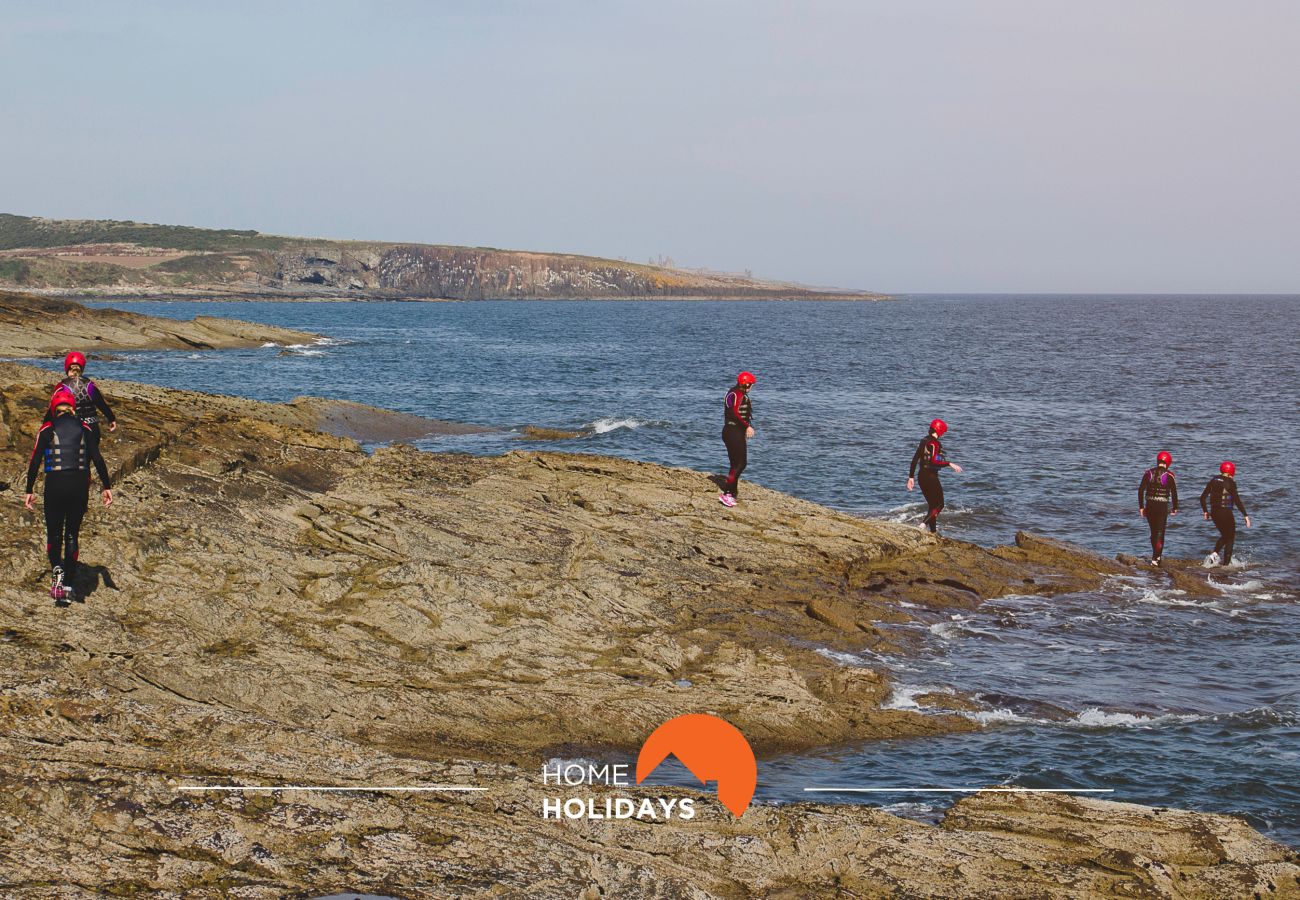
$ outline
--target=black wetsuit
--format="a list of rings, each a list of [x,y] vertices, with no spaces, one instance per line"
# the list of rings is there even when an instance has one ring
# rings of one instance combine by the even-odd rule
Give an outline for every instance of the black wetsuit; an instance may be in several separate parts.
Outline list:
[[[723,491],[737,498],[739,479],[747,465],[747,429],[752,427],[752,406],[747,392],[737,385],[727,393],[724,403],[724,425],[722,436],[728,455],[730,468]]]
[[[1145,472],[1139,486],[1139,508],[1143,510],[1149,526],[1153,560],[1158,560],[1162,555],[1168,516],[1178,511],[1178,496],[1174,473],[1166,467],[1158,466]]]
[[[1200,496],[1200,503],[1203,510],[1209,513],[1220,534],[1215,546],[1215,552],[1220,553],[1221,564],[1226,565],[1231,563],[1236,531],[1235,509],[1241,509],[1242,515],[1248,517],[1248,513],[1238,493],[1235,478],[1221,473],[1210,480]]]
[[[944,494],[939,475],[940,469],[952,465],[944,456],[941,442],[937,436],[930,434],[918,444],[909,468],[909,479],[915,477],[919,466],[919,483],[928,507],[925,525],[933,533],[937,533],[937,519],[945,504]]]
[[[93,429],[97,439],[100,435],[99,419],[101,415],[109,424],[115,423],[115,417],[103,394],[91,380],[83,377],[67,376],[58,383],[63,386],[72,394],[76,401],[75,408],[76,416]],[[44,423],[52,422],[53,413],[51,409],[46,415]]]
[[[75,573],[79,552],[78,538],[82,519],[87,509],[90,480],[90,468],[92,463],[105,490],[111,487],[108,472],[98,446],[98,437],[91,427],[72,414],[63,414],[42,425],[28,466],[26,492],[32,494],[39,468],[43,467],[46,474],[44,495],[44,513],[47,531],[47,555],[52,568],[61,566],[69,583]]]

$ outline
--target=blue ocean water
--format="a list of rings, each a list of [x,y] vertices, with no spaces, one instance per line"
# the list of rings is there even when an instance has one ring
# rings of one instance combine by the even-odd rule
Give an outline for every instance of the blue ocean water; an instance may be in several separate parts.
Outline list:
[[[1300,452],[1300,297],[919,296],[883,303],[772,302],[140,303],[135,310],[163,316],[224,315],[315,331],[332,339],[323,345],[222,352],[133,353],[93,364],[91,374],[279,401],[305,394],[344,398],[503,429],[497,434],[428,440],[426,449],[492,453],[523,447],[607,453],[719,472],[727,465],[720,438],[722,396],[742,367],[757,373],[749,480],[852,512],[904,521],[919,519],[922,503],[905,489],[908,461],[930,418],[947,419],[946,449],[966,471],[947,475],[946,534],[986,544],[1010,541],[1018,528],[1064,538],[1107,553],[1147,551],[1146,528],[1136,509],[1136,483],[1159,449],[1173,452],[1185,511],[1171,524],[1167,555],[1201,557],[1214,545],[1214,528],[1197,514],[1196,497],[1223,458],[1233,459],[1255,528],[1238,530],[1238,568],[1223,577],[1221,598],[1189,599],[1149,578],[1118,579],[1099,592],[1044,600],[1011,597],[974,612],[909,624],[928,651],[903,660],[845,656],[841,662],[887,667],[898,681],[894,704],[905,709],[924,688],[953,687],[979,692],[996,712],[981,714],[990,727],[973,735],[875,743],[762,763],[759,798],[777,802],[806,799],[805,786],[941,786],[994,784],[1115,789],[1114,799],[1242,814],[1280,839],[1300,846],[1300,607],[1295,586],[1300,573],[1299,496],[1289,464]],[[925,818],[948,802],[933,795],[902,792],[885,796],[817,795],[820,799],[873,802]],[[516,432],[524,424],[579,430],[582,438],[531,443]]]

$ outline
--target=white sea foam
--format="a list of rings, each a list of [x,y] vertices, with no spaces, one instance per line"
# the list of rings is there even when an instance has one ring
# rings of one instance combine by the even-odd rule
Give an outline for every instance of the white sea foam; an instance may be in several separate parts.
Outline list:
[[[621,418],[605,417],[583,426],[596,434],[602,434],[621,429],[634,430],[644,425],[651,424],[650,422],[633,418]]]

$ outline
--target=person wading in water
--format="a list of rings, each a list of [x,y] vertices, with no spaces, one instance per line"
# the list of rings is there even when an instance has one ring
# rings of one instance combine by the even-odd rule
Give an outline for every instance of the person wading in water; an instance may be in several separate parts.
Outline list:
[[[736,384],[727,392],[724,403],[724,425],[722,437],[729,459],[729,471],[724,488],[718,499],[725,506],[734,507],[738,499],[738,487],[740,477],[747,465],[747,441],[756,434],[752,422],[752,405],[748,394],[757,379],[749,371],[742,371],[737,377]]]
[[[1200,503],[1204,518],[1213,521],[1221,535],[1207,561],[1211,565],[1227,565],[1231,564],[1236,530],[1235,510],[1240,509],[1247,527],[1251,527],[1250,517],[1238,493],[1235,477],[1235,463],[1225,460],[1220,466],[1220,473],[1209,481],[1200,496]]]
[[[73,600],[71,583],[75,577],[79,552],[79,530],[88,505],[91,465],[95,468],[103,488],[102,497],[105,507],[112,503],[111,485],[107,469],[99,449],[98,436],[92,428],[78,418],[75,412],[76,398],[62,384],[55,392],[50,403],[51,421],[44,423],[39,432],[28,467],[24,504],[26,509],[33,509],[35,500],[34,487],[38,472],[43,467],[46,474],[44,494],[44,513],[47,536],[47,555],[52,571],[51,597],[58,601]]]
[[[1146,518],[1149,527],[1152,552],[1151,563],[1159,566],[1162,556],[1168,517],[1178,513],[1178,498],[1175,475],[1171,470],[1172,456],[1168,451],[1161,451],[1157,457],[1157,466],[1145,471],[1139,486],[1139,513]]]
[[[907,485],[909,491],[914,490],[918,466],[921,489],[927,503],[927,515],[921,527],[937,534],[937,520],[946,503],[939,473],[942,468],[947,467],[958,474],[962,471],[961,466],[946,460],[940,439],[949,428],[944,420],[936,418],[932,421],[927,435],[919,444],[910,464]]]

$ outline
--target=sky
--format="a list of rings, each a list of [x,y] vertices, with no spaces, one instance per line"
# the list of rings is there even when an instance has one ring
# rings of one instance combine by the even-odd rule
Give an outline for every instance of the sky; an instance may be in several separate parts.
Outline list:
[[[893,0],[643,0],[466,0],[462,2],[80,2],[3,0],[0,20],[0,212],[254,229],[270,233],[574,252],[642,261],[664,255],[679,264],[827,286],[897,292],[1300,292],[1300,5],[1290,0]]]

